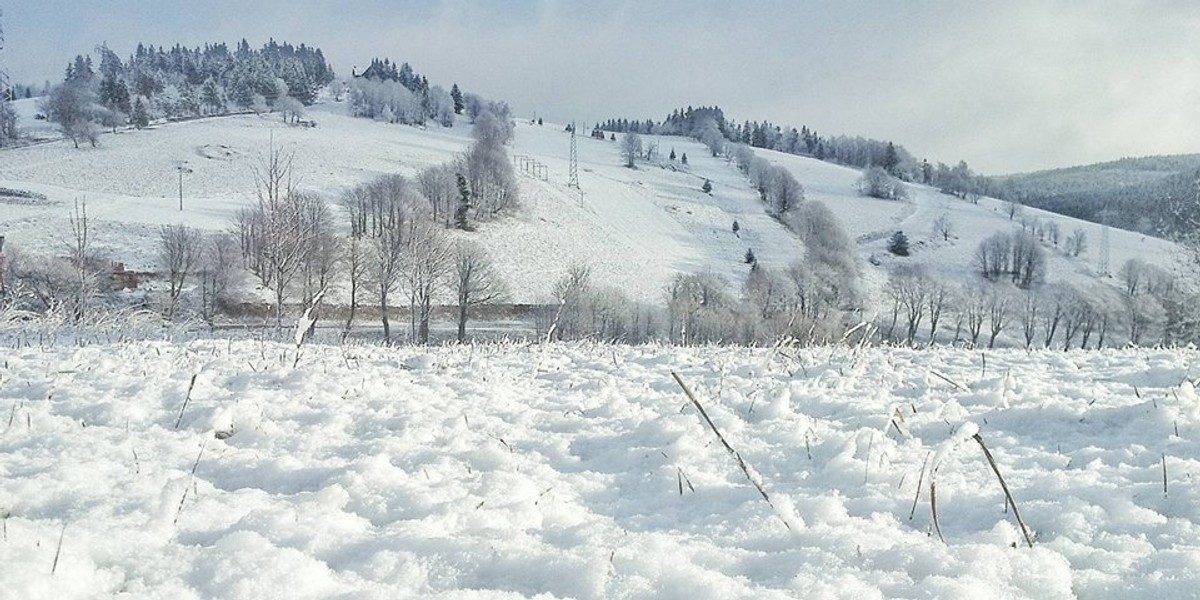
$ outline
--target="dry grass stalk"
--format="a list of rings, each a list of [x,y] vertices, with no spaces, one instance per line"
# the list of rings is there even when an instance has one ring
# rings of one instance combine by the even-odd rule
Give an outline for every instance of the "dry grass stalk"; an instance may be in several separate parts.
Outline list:
[[[959,383],[936,371],[931,369],[930,373],[936,377],[952,385],[957,388],[961,391],[967,392],[971,391],[967,387]]]
[[[1168,491],[1168,487],[1167,468],[1165,458],[1165,452],[1162,456],[1162,463],[1163,485],[1163,491],[1164,497],[1167,497]]]
[[[179,429],[185,411],[190,399],[198,374],[193,373],[185,397],[185,398],[175,424],[175,429]]]
[[[1032,539],[1027,528],[1025,523],[1020,515],[1016,504],[1005,481],[998,468],[996,461],[979,434],[976,433],[973,438],[980,446],[992,469],[999,481],[1008,503],[1013,508],[1013,514],[1017,520],[1021,528],[1025,540],[1031,549],[1033,546]],[[935,525],[936,523],[936,512],[935,514]]]
[[[929,461],[933,454],[931,450],[927,455],[923,463],[920,473],[917,487],[916,488],[916,492],[910,513],[909,521],[913,519],[915,515],[915,510],[919,500],[919,496],[923,482],[924,477]]]
[[[939,537],[942,542],[946,542],[942,534],[940,527],[938,516],[936,500],[936,480],[934,476],[937,470],[936,466],[931,473],[930,484],[930,503],[933,526]]]
[[[734,448],[728,442],[720,432],[699,401],[677,373],[672,371],[672,376],[690,401],[696,408],[710,428],[727,451],[736,461],[747,478],[789,530],[791,526],[775,506],[759,480],[751,474],[751,468]]]
[[[61,555],[61,551],[65,534],[66,523],[64,522],[61,531],[52,565],[51,575],[55,574],[59,560]]]
[[[177,525],[186,501],[189,489],[191,489],[194,481],[196,472],[207,443],[207,437],[202,443],[201,448],[191,470],[188,483],[184,490],[176,515],[173,521],[173,525]]]

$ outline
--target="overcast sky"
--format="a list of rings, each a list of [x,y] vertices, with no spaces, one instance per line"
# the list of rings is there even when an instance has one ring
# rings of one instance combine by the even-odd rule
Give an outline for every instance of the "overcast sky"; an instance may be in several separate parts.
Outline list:
[[[257,46],[269,37],[320,47],[341,77],[377,56],[408,62],[433,82],[508,101],[520,114],[587,121],[614,116],[661,119],[677,106],[719,104],[728,117],[811,127],[823,134],[851,134],[899,141],[918,156],[949,163],[964,158],[975,170],[995,174],[1095,162],[1127,156],[1200,152],[1200,3],[1180,0],[1101,2],[850,1],[604,0],[587,2],[522,0],[305,1],[299,0],[0,0],[7,43],[2,57],[15,81],[33,83],[59,79],[70,57],[105,42],[123,58],[141,41],[154,45],[246,40]]]

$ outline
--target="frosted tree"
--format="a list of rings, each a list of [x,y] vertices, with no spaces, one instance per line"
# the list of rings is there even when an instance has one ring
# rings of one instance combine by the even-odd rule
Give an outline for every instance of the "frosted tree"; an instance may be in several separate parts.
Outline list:
[[[259,277],[264,286],[272,289],[275,301],[276,326],[281,327],[285,301],[297,276],[312,259],[319,238],[330,224],[327,207],[319,196],[297,190],[294,185],[293,170],[294,154],[272,146],[253,169],[257,202],[252,207],[245,209],[236,217],[235,227],[240,239],[242,254],[248,268]]]
[[[902,182],[896,179],[883,168],[879,167],[870,167],[859,180],[858,188],[861,195],[890,200],[908,200],[908,195],[907,189]]]
[[[474,132],[477,140],[469,149],[462,161],[469,186],[469,201],[475,219],[485,220],[494,217],[519,204],[519,190],[515,173],[503,145],[512,137],[507,120],[497,116],[490,110],[485,110],[478,116]]]
[[[99,120],[101,111],[96,93],[87,79],[76,78],[55,86],[41,102],[39,107],[48,120],[57,124],[62,134],[73,142],[75,148],[78,148],[81,141],[87,142],[94,147],[98,144],[99,130]]]
[[[624,134],[621,143],[621,155],[624,161],[624,166],[630,168],[635,167],[635,163],[642,154],[643,146],[641,138],[637,133],[629,132]]]
[[[237,243],[229,233],[214,234],[205,240],[198,268],[200,296],[200,314],[203,319],[211,324],[213,319],[224,300],[226,292],[232,280],[232,276],[237,260]]]
[[[406,265],[407,289],[410,305],[411,331],[413,338],[417,343],[425,344],[429,343],[430,325],[433,308],[433,302],[444,282],[445,276],[451,266],[451,252],[440,227],[426,219],[415,223],[405,259]]]
[[[168,287],[168,301],[165,313],[167,320],[174,318],[184,287],[193,274],[202,256],[204,239],[199,230],[185,226],[173,226],[167,225],[160,229],[158,249],[158,263],[161,273],[166,276]]]
[[[417,176],[416,181],[418,189],[423,197],[429,202],[431,213],[431,218],[447,227],[452,226],[452,221],[459,198],[454,169],[451,165],[439,165],[423,169]]]
[[[1078,257],[1087,250],[1088,242],[1086,232],[1081,228],[1075,228],[1065,241],[1065,248],[1067,253],[1073,257]]]
[[[276,111],[280,113],[285,123],[297,123],[304,115],[304,104],[299,100],[290,96],[284,96],[275,101],[275,105]]]
[[[948,213],[941,213],[934,221],[932,225],[932,229],[935,236],[941,237],[943,241],[948,241],[954,232],[954,225]]]
[[[464,239],[455,245],[452,258],[451,285],[455,294],[458,310],[458,322],[457,339],[459,343],[464,343],[466,338],[466,329],[470,311],[476,307],[501,300],[507,296],[507,289],[495,268],[491,259],[481,245]]]

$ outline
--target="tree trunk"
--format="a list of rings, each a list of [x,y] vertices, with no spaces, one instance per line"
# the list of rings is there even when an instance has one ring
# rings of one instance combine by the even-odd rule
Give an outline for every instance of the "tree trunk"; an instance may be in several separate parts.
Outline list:
[[[387,292],[382,290],[380,298],[380,304],[385,343],[390,344],[390,325],[388,317],[387,304]]]
[[[350,333],[356,311],[357,303],[357,283],[352,275],[350,283],[350,294],[348,315],[341,338],[343,342],[347,339]]]
[[[458,328],[457,335],[458,343],[461,344],[465,342],[466,323],[468,318],[468,305],[464,302],[460,301],[459,307]]]

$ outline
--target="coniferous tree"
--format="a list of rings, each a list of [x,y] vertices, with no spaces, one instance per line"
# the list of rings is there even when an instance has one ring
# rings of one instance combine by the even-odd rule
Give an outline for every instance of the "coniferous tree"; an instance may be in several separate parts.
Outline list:
[[[888,142],[882,162],[882,166],[889,175],[898,176],[897,170],[900,160],[893,142]]]
[[[710,193],[713,187],[710,180],[706,179],[701,189],[705,193]]]
[[[747,250],[744,256],[744,261],[746,264],[757,265],[757,260],[751,248]]]
[[[906,235],[902,231],[898,231],[891,236],[888,245],[889,252],[898,256],[909,256],[910,253],[908,240]]]
[[[687,155],[688,154],[684,153],[681,156],[681,162],[683,165],[687,165],[688,163]]]
[[[455,213],[455,227],[461,230],[469,230],[468,216],[470,207],[471,193],[466,178],[461,174],[456,174],[459,197],[459,201]]]
[[[140,96],[134,100],[130,120],[136,129],[143,129],[149,125],[149,116],[144,102]]]
[[[456,83],[453,83],[450,94],[453,101],[454,113],[457,114],[462,114],[464,107],[464,102],[462,93]]]

